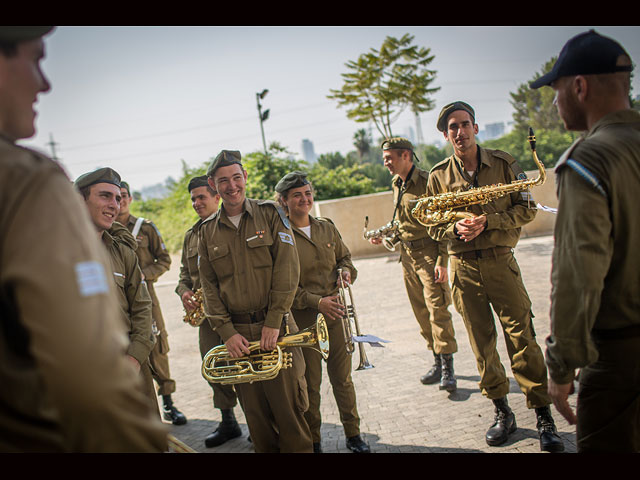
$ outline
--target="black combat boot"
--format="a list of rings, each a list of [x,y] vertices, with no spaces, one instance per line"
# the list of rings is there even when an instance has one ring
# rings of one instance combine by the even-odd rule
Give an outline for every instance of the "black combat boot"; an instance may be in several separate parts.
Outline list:
[[[421,383],[426,385],[438,383],[441,379],[442,371],[442,362],[441,355],[434,353],[434,364],[428,372],[420,378]]]
[[[440,356],[442,360],[442,377],[440,383],[439,390],[445,390],[449,392],[454,392],[457,388],[457,382],[455,378],[454,372],[453,361],[453,354],[441,354]]]
[[[182,425],[187,423],[186,416],[176,408],[173,404],[172,400],[171,395],[163,395],[163,418],[168,421],[170,421],[175,425]]]
[[[537,420],[537,428],[540,440],[540,447],[541,451],[551,452],[556,453],[564,451],[564,446],[562,441],[558,434],[549,406],[546,406],[535,409]]]
[[[502,398],[493,400],[495,407],[495,416],[494,423],[486,433],[486,441],[489,446],[497,446],[506,442],[510,434],[514,432],[517,428],[516,422],[514,414],[508,405],[506,396]]]
[[[241,436],[242,432],[238,424],[234,414],[233,409],[221,409],[222,416],[222,420],[215,431],[205,438],[205,446],[208,448],[219,446],[232,439]]]
[[[355,435],[346,439],[346,445],[352,452],[357,453],[370,453],[371,451],[369,445],[364,442],[360,435]]]

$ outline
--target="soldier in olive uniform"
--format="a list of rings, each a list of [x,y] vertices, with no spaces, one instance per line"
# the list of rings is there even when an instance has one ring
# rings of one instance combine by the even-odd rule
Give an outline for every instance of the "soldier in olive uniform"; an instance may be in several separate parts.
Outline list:
[[[531,84],[531,89],[549,85],[556,91],[556,107],[567,129],[586,132],[562,155],[556,168],[559,205],[554,234],[555,243],[552,260],[551,331],[547,341],[546,361],[549,369],[549,392],[558,410],[572,424],[576,424],[578,452],[640,452],[640,302],[640,224],[637,211],[640,182],[640,114],[631,108],[629,97],[632,63],[628,54],[619,43],[590,30],[567,41],[551,71]],[[567,397],[572,392],[576,369],[580,369],[577,417],[568,404]]]
[[[217,212],[220,199],[220,195],[209,186],[206,175],[191,178],[188,186],[193,208],[200,218],[185,234],[182,251],[181,265],[178,285],[175,291],[180,297],[184,308],[187,313],[196,311],[200,306],[194,299],[195,292],[200,289],[200,284],[198,268],[198,231],[202,223]],[[233,409],[237,403],[237,397],[233,386],[211,383],[214,407],[220,409],[222,420],[217,429],[205,439],[205,446],[210,447],[219,446],[231,439],[241,435],[241,431],[234,414]],[[219,333],[213,330],[207,321],[203,321],[198,327],[199,343],[200,352],[202,357],[211,349],[222,343]]]
[[[188,421],[183,413],[178,410],[173,403],[171,395],[176,389],[176,382],[171,378],[169,364],[169,346],[168,335],[154,284],[162,274],[169,270],[171,262],[171,258],[155,225],[149,220],[136,217],[130,214],[130,205],[132,201],[129,185],[124,180],[121,184],[121,208],[117,220],[131,232],[138,244],[136,252],[146,285],[152,300],[152,315],[154,332],[157,336],[157,341],[150,355],[150,362],[152,375],[158,386],[157,394],[162,396],[163,402],[163,417],[175,425],[183,425]]]
[[[167,433],[160,421],[155,418],[141,389],[140,378],[125,355],[129,343],[120,318],[116,293],[109,282],[109,261],[80,197],[59,165],[35,151],[16,145],[16,141],[34,136],[34,103],[40,93],[48,91],[50,86],[39,65],[45,54],[43,38],[54,27],[0,26],[0,199],[0,405],[0,452],[158,452],[167,450]]]
[[[401,247],[400,256],[406,290],[415,316],[420,326],[420,332],[434,356],[434,366],[420,379],[423,384],[441,383],[439,389],[454,392],[457,387],[453,364],[453,354],[458,351],[451,314],[448,309],[451,303],[451,293],[448,281],[448,258],[446,241],[435,241],[428,234],[426,228],[411,215],[411,211],[414,206],[413,200],[426,193],[428,173],[415,165],[413,161],[414,153],[413,145],[405,138],[396,137],[383,141],[382,146],[384,164],[393,175],[392,182],[395,209],[393,219],[398,221],[399,240]],[[370,243],[381,244],[381,239],[372,238]]]
[[[304,329],[315,325],[318,313],[322,313],[326,319],[329,336],[330,354],[327,360],[327,370],[345,433],[347,447],[355,453],[369,453],[370,449],[360,436],[360,420],[357,409],[355,388],[351,377],[352,355],[347,352],[341,318],[346,314],[338,296],[338,269],[342,269],[343,281],[348,285],[354,283],[358,273],[351,260],[351,255],[334,224],[328,219],[309,216],[313,203],[313,194],[311,185],[303,172],[293,172],[284,176],[275,187],[279,201],[287,212],[294,234],[300,265],[300,279],[292,309],[293,315],[299,328]],[[322,355],[313,349],[304,349],[309,400],[309,410],[304,414],[312,432],[315,453],[322,453],[320,431],[322,422],[320,410],[320,388],[322,377]]]
[[[159,414],[157,398],[155,394],[149,361],[149,355],[155,343],[155,337],[152,332],[151,300],[141,273],[135,251],[137,245],[133,237],[125,227],[115,221],[120,203],[120,175],[107,166],[85,174],[77,178],[74,184],[83,197],[91,218],[109,255],[111,269],[121,311],[122,322],[126,326],[130,342],[127,352],[128,357],[140,373],[151,407]]]
[[[249,342],[258,342],[262,350],[270,351],[275,348],[278,338],[285,333],[285,321],[291,334],[299,330],[289,313],[299,281],[298,257],[288,219],[275,202],[248,199],[245,195],[247,172],[242,168],[240,152],[223,150],[213,161],[207,172],[209,184],[222,196],[222,206],[216,215],[201,224],[198,238],[199,269],[206,314],[211,325],[220,335],[231,357],[236,358],[250,353]],[[280,370],[275,379],[235,384],[242,405],[256,452],[312,452],[311,432],[304,418],[308,403],[304,356],[299,348],[284,348],[293,354],[292,366]]]
[[[547,392],[547,372],[542,352],[536,341],[530,301],[513,253],[521,232],[521,227],[535,218],[536,208],[528,192],[510,194],[484,205],[474,205],[469,208],[475,217],[428,227],[429,234],[437,240],[447,239],[452,270],[452,294],[455,307],[464,320],[481,378],[479,385],[483,394],[493,401],[495,408],[495,421],[485,435],[488,445],[501,445],[516,428],[515,416],[507,403],[509,382],[496,348],[497,335],[492,309],[496,312],[503,330],[513,373],[515,378],[526,397],[528,408],[535,409],[541,449],[545,451],[562,451],[564,446],[557,432],[549,407],[551,400]],[[453,147],[455,154],[434,166],[430,173],[427,189],[429,195],[452,192],[501,183],[507,184],[517,179],[526,179],[526,175],[510,154],[501,151],[486,149],[477,145],[475,139],[478,129],[473,108],[464,102],[455,102],[443,107],[436,126]]]

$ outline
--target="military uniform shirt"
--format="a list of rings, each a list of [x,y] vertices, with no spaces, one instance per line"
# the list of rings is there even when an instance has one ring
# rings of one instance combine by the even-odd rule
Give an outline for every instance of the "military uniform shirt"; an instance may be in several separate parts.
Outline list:
[[[487,221],[486,228],[479,236],[468,242],[460,241],[454,231],[455,222],[428,227],[429,234],[436,240],[448,239],[449,254],[458,254],[466,251],[479,250],[500,246],[515,248],[520,236],[522,226],[532,221],[536,213],[536,205],[528,191],[512,193],[483,205],[472,205],[469,209],[474,215],[486,215]],[[474,182],[479,187],[501,183],[506,184],[518,179],[525,179],[526,175],[512,156],[505,152],[479,147],[480,157],[475,179],[471,178],[463,169],[463,162],[454,155],[437,164],[431,169],[426,193],[431,196],[441,193],[467,190],[474,187]]]
[[[198,220],[185,234],[183,244],[181,262],[181,266],[179,274],[179,281],[175,291],[180,297],[187,291],[195,291],[200,288],[200,284],[198,268],[198,230],[203,220]]]
[[[142,224],[136,236],[136,240],[138,244],[137,253],[141,270],[144,275],[145,281],[152,283],[156,281],[162,274],[169,270],[171,262],[171,258],[166,248],[161,235],[154,223],[149,220],[145,219]],[[125,226],[131,233],[138,218],[132,215],[130,215]]]
[[[277,210],[274,202],[245,199],[244,210],[238,228],[231,223],[224,209],[224,203],[216,215],[203,223],[199,230],[198,250],[199,254],[199,270],[206,313],[212,327],[217,330],[224,342],[237,333],[231,322],[231,313],[238,314],[267,310],[264,326],[275,328],[281,328],[283,315],[290,310],[299,281],[299,263],[292,232]]]

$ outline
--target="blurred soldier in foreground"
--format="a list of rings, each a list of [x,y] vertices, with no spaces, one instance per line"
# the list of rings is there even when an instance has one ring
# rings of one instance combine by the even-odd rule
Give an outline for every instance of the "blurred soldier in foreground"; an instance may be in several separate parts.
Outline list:
[[[191,179],[188,185],[188,189],[194,210],[200,218],[185,234],[183,245],[179,282],[175,291],[180,297],[188,318],[195,312],[200,311],[200,304],[196,302],[195,292],[201,289],[198,268],[198,232],[202,222],[213,216],[218,210],[220,195],[209,186],[206,175]],[[205,446],[210,447],[218,446],[242,434],[233,410],[237,403],[237,397],[233,386],[211,383],[214,407],[220,409],[222,420],[215,431],[205,438]],[[198,331],[200,352],[202,358],[212,348],[223,343],[220,337],[202,314],[197,320],[201,324],[197,325]]]
[[[0,386],[0,452],[158,452],[167,450],[167,432],[151,410],[141,388],[140,378],[126,354],[129,343],[121,321],[116,294],[109,280],[110,263],[80,197],[60,167],[40,154],[16,145],[17,140],[33,136],[35,132],[33,104],[40,93],[48,91],[50,86],[40,69],[45,47],[42,38],[52,27],[1,27],[0,32]]]
[[[564,46],[551,72],[531,83],[531,89],[549,85],[556,91],[555,104],[567,130],[586,132],[563,154],[557,165],[558,214],[555,225],[552,271],[551,331],[547,341],[546,359],[550,375],[549,392],[558,411],[572,424],[577,424],[577,444],[579,452],[640,452],[640,252],[640,224],[637,210],[640,185],[640,114],[631,108],[629,96],[630,86],[631,58],[619,43],[590,30],[573,38]],[[572,392],[576,369],[580,369],[577,417],[568,404],[567,397]]]

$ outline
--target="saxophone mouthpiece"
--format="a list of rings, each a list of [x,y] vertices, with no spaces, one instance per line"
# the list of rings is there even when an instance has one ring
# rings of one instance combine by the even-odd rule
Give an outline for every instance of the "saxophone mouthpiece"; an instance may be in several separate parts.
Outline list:
[[[536,140],[533,129],[530,127],[529,126],[529,131],[528,140],[530,144],[531,149],[534,150],[536,149]]]

